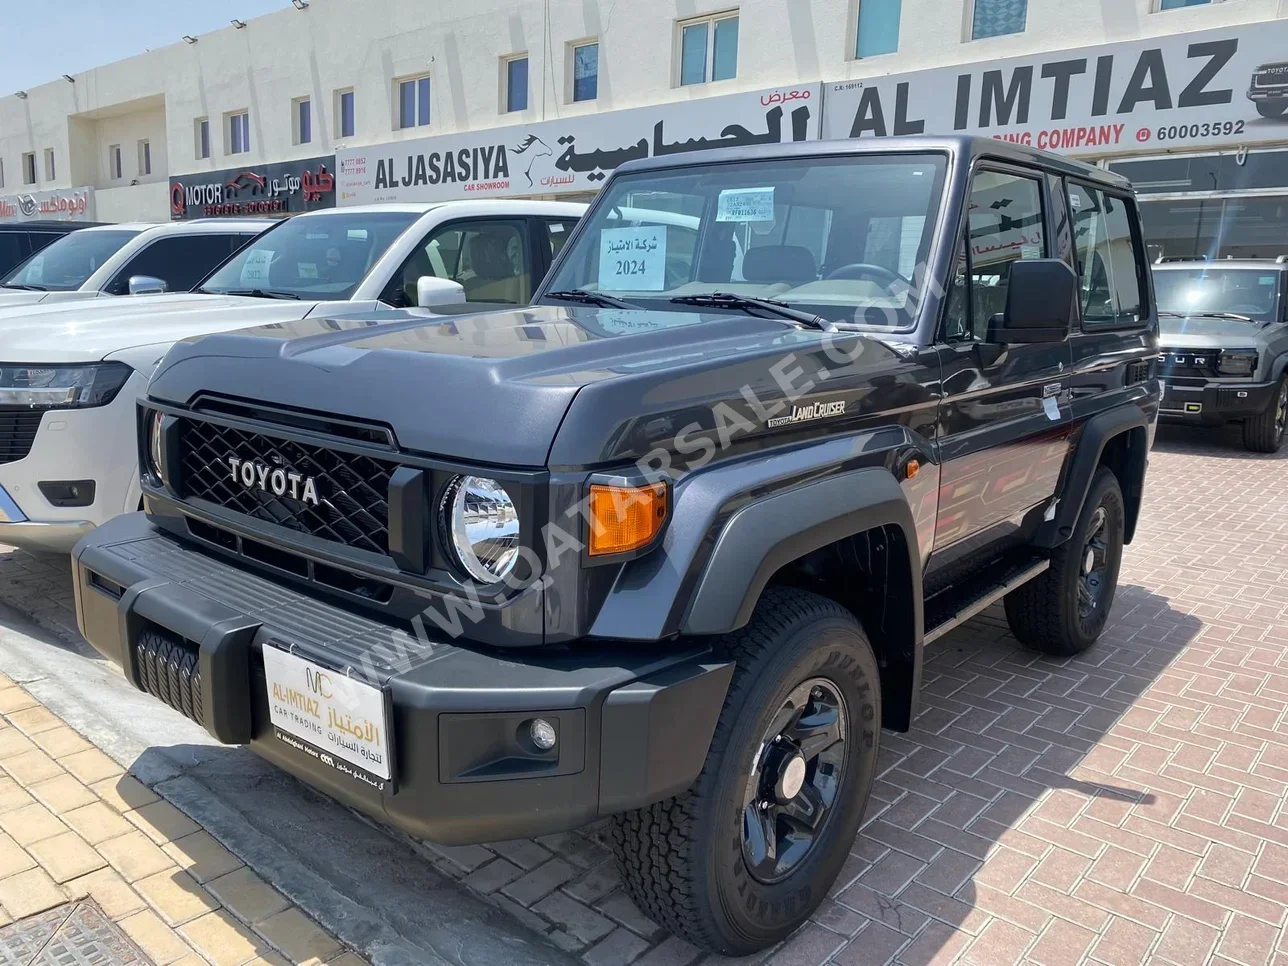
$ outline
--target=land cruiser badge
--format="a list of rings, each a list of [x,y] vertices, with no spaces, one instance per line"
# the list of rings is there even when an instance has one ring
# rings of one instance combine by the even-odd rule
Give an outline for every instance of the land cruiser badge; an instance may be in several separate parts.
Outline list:
[[[770,428],[801,422],[839,416],[845,413],[847,406],[847,402],[842,400],[830,402],[817,402],[802,406],[794,406],[791,415],[767,419],[766,426]]]
[[[264,463],[228,456],[227,461],[230,467],[232,480],[249,489],[258,489],[278,497],[284,497],[289,493],[291,498],[307,505],[319,505],[315,478],[279,467],[271,467]]]

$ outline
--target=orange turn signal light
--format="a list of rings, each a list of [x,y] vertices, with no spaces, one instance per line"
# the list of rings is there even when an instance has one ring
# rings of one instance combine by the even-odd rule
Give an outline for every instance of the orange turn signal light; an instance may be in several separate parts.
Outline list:
[[[637,487],[591,484],[589,498],[589,513],[590,529],[588,554],[593,557],[621,553],[641,548],[649,544],[661,530],[668,514],[666,484],[660,483]]]

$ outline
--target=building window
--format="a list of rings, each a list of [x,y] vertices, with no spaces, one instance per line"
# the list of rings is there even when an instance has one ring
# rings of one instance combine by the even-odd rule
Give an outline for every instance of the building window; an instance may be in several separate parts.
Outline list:
[[[680,51],[679,82],[682,86],[729,79],[736,77],[739,19],[737,13],[725,13],[697,20],[680,23]]]
[[[197,118],[194,124],[194,136],[195,158],[200,159],[207,159],[211,156],[210,141],[210,128],[208,118]]]
[[[36,157],[34,152],[29,152],[22,155],[23,182],[27,185],[31,185],[37,183]]]
[[[1192,6],[1204,5],[1213,2],[1213,0],[1159,0],[1158,9],[1162,11]]]
[[[528,59],[526,55],[520,55],[503,60],[503,68],[505,89],[504,104],[504,112],[525,111],[528,106]]]
[[[244,111],[228,115],[228,154],[237,154],[249,152],[250,148],[249,113]]]
[[[595,42],[575,44],[572,48],[572,101],[577,102],[597,99],[598,94],[598,63],[599,43]]]
[[[151,162],[150,143],[147,139],[142,139],[137,142],[137,149],[138,173],[140,177],[152,174]]]
[[[403,129],[429,125],[431,116],[430,103],[430,76],[423,76],[399,81],[397,85],[399,112],[399,127]]]
[[[3,188],[5,184],[4,169],[4,165],[3,158],[0,158],[0,188]]]
[[[109,160],[109,178],[112,180],[121,180],[123,176],[122,158],[122,154],[120,145],[111,145],[108,150]]]
[[[46,182],[53,182],[56,178],[55,154],[53,149],[45,149],[44,154],[44,163]]]
[[[307,98],[299,98],[292,102],[296,144],[310,144],[312,139],[311,126],[311,100]]]
[[[901,9],[901,0],[859,0],[857,36],[855,57],[862,58],[892,53],[898,51]]]
[[[352,89],[337,91],[336,95],[337,105],[336,112],[339,119],[339,137],[344,138],[355,137],[355,95]]]
[[[1026,26],[1027,0],[974,0],[971,38],[975,40],[1024,32]]]

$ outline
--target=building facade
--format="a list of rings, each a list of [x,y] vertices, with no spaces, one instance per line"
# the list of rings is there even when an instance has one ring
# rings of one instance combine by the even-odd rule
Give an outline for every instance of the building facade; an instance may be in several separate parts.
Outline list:
[[[1274,50],[1288,47],[1288,5],[1281,0],[743,0],[737,2],[570,0],[479,0],[462,8],[430,0],[300,0],[278,12],[0,98],[0,211],[33,209],[25,199],[80,192],[84,217],[102,221],[159,220],[253,210],[284,214],[308,205],[389,199],[503,194],[587,196],[620,158],[725,143],[963,129],[1038,144],[1122,169],[1149,198],[1145,212],[1157,255],[1279,254],[1275,225],[1288,198],[1288,123],[1279,119]],[[1248,96],[1260,84],[1262,105]]]

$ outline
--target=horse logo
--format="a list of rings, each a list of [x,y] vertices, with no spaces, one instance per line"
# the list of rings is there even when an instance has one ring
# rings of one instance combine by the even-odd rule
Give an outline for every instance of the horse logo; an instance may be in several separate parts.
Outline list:
[[[529,152],[528,164],[525,173],[529,186],[533,186],[533,179],[530,173],[537,159],[553,155],[552,149],[541,139],[535,135],[529,134],[520,144],[513,149],[515,155],[523,154]]]

